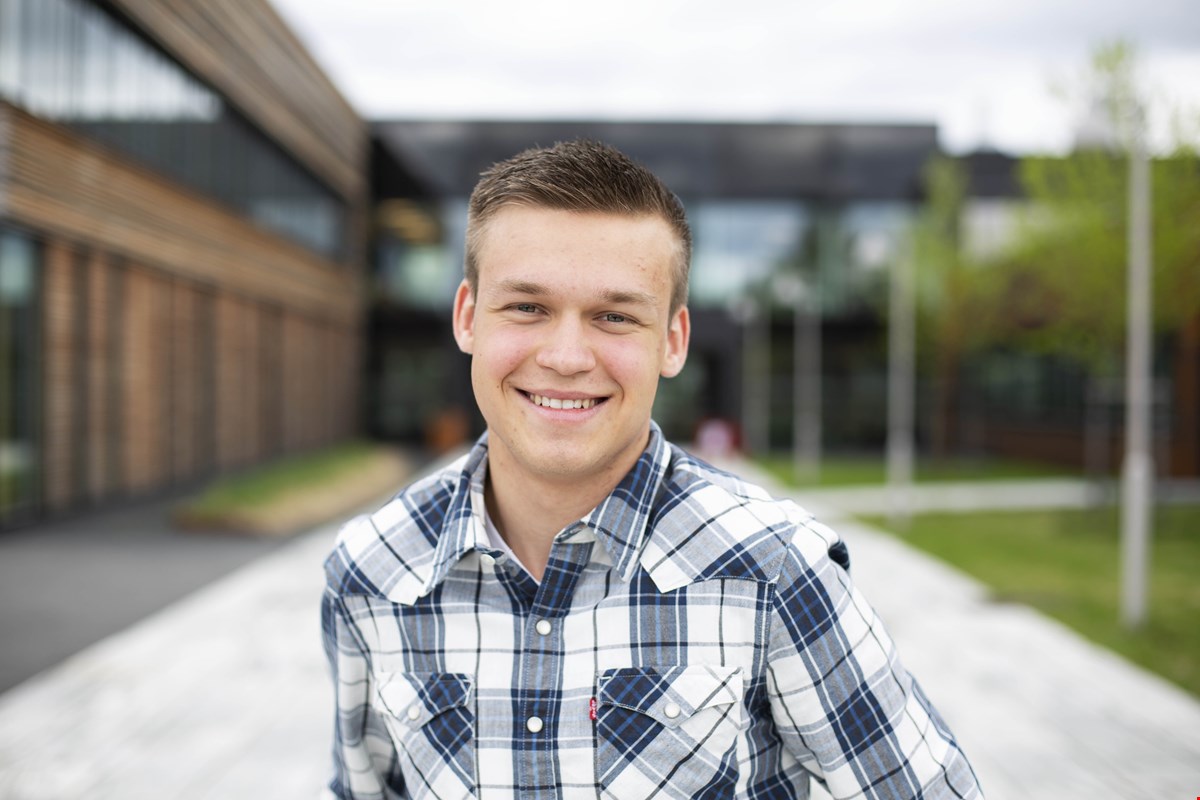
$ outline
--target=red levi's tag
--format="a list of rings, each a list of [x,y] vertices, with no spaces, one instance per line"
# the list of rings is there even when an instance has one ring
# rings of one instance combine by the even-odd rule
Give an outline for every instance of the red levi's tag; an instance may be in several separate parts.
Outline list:
[[[589,701],[589,716],[590,720],[595,721],[597,720],[597,701],[595,697],[591,697]]]

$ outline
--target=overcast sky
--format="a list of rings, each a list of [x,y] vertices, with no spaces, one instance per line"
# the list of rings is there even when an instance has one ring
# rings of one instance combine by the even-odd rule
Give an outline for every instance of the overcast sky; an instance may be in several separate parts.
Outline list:
[[[1096,44],[1122,37],[1137,46],[1144,83],[1155,90],[1154,137],[1160,147],[1167,138],[1166,107],[1200,108],[1200,0],[698,0],[611,0],[593,5],[559,0],[271,0],[353,105],[367,118],[496,118],[799,121],[906,121],[938,123],[944,147],[956,153],[987,145],[1014,153],[1064,151],[1072,141],[1072,112],[1049,91],[1052,84],[1076,81]]]

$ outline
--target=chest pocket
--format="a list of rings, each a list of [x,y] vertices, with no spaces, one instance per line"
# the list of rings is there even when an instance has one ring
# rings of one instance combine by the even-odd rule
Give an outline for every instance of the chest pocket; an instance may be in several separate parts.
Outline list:
[[[395,744],[408,793],[412,796],[422,796],[426,791],[437,797],[472,797],[475,791],[474,714],[472,707],[473,683],[469,675],[454,673],[388,673],[377,675],[377,694],[388,731]]]
[[[602,796],[621,799],[649,796],[679,798],[732,796],[737,774],[734,744],[743,724],[743,683],[741,669],[711,666],[609,669],[598,676],[596,729],[596,780]]]

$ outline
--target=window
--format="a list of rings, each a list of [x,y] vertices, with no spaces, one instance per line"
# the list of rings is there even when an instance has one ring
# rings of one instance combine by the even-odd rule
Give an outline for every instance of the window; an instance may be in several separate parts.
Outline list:
[[[38,492],[38,457],[36,433],[37,381],[34,358],[37,328],[35,314],[36,247],[28,238],[0,228],[0,386],[5,387],[0,393],[0,524],[17,521],[31,515],[35,509]]]
[[[343,254],[345,233],[345,204],[220,97],[162,53],[93,4],[78,0],[0,0],[0,95],[37,115],[71,126],[170,177],[238,209],[258,223],[332,258]]]

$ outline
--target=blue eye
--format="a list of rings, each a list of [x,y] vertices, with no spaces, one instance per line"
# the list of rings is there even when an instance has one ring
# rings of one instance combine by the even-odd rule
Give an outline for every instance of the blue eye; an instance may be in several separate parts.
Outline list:
[[[514,305],[515,310],[525,313],[533,313],[537,311],[537,308],[534,304],[524,303]]]
[[[629,319],[625,316],[618,313],[608,313],[604,316],[605,322],[620,323],[624,323]]]

